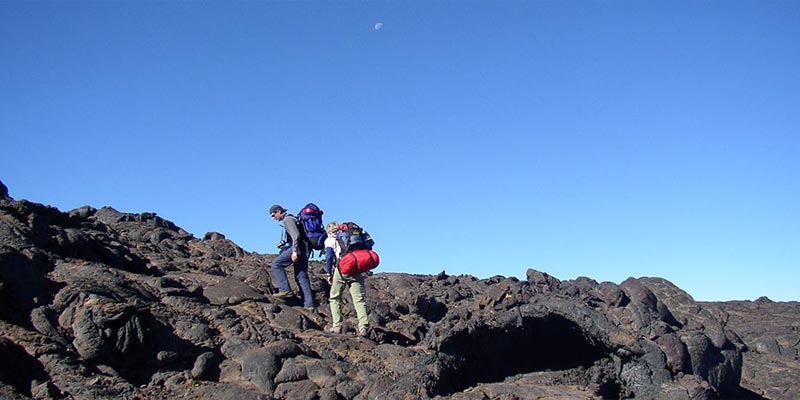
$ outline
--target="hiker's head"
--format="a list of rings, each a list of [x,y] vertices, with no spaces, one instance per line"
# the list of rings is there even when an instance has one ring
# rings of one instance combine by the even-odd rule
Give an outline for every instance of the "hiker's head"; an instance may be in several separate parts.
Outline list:
[[[271,218],[278,220],[280,220],[283,216],[286,211],[282,206],[276,204],[270,207],[269,211]]]
[[[338,222],[334,222],[327,223],[326,230],[329,235],[331,235],[335,234],[338,230]]]

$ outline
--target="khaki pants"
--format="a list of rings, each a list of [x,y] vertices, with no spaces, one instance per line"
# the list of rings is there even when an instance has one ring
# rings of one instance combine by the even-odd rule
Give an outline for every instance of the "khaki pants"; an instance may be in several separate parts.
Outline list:
[[[342,275],[339,270],[335,268],[330,293],[330,302],[332,318],[332,324],[334,328],[340,327],[343,320],[341,309],[342,297],[346,285],[350,285],[350,291],[357,315],[359,329],[364,328],[368,326],[368,318],[365,300],[366,289],[364,273],[349,275]]]

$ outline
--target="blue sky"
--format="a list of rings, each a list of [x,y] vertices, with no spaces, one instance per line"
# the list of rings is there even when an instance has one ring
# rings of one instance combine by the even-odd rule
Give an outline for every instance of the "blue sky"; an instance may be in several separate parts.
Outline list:
[[[207,231],[219,231],[249,251],[272,252],[281,232],[266,210],[275,202],[295,211],[311,200],[326,210],[326,220],[354,220],[370,230],[383,261],[378,271],[524,277],[531,267],[565,280],[581,276],[618,283],[629,277],[658,276],[670,280],[699,300],[755,299],[800,300],[800,188],[800,23],[799,1],[751,1],[595,1],[129,2],[0,2],[0,177],[13,197],[52,205],[65,211],[85,205],[110,206],[125,212],[155,212],[200,237]]]

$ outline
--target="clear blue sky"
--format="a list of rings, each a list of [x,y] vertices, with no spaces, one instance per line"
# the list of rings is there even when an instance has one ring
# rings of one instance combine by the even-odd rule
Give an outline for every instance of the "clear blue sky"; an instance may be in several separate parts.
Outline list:
[[[124,212],[155,212],[200,237],[207,231],[219,231],[249,251],[272,252],[281,232],[266,210],[274,202],[295,211],[311,200],[325,209],[327,220],[355,220],[376,238],[382,271],[524,277],[527,267],[542,270],[562,280],[581,276],[618,283],[631,276],[662,276],[701,300],[755,299],[800,300],[800,2],[794,1],[564,1],[126,2],[0,2],[0,177],[14,198],[50,204],[65,211],[85,205],[110,206]]]

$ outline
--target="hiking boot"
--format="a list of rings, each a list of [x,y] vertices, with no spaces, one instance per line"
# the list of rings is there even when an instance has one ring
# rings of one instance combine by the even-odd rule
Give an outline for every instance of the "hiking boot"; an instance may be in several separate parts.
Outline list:
[[[358,330],[358,336],[362,337],[367,338],[369,333],[368,327],[364,326],[366,327],[360,327]]]
[[[333,326],[329,328],[328,327],[328,332],[332,333],[336,333],[338,334],[342,333],[342,327],[340,326]]]
[[[310,312],[315,313],[317,312],[317,308],[314,306],[306,306],[305,309]]]
[[[292,295],[292,292],[290,291],[280,291],[278,292],[273,294],[274,297],[280,298],[284,298]]]

